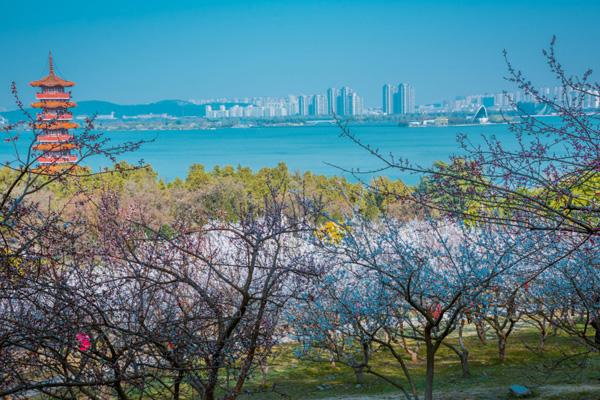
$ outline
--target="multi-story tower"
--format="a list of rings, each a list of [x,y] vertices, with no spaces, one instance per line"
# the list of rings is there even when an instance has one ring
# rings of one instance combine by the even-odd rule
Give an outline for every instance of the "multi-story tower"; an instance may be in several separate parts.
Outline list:
[[[362,98],[359,96],[354,92],[353,92],[349,94],[348,103],[349,110],[348,115],[356,116],[357,115],[361,115],[362,113]]]
[[[298,100],[296,96],[290,95],[289,94],[287,101],[288,115],[295,115],[299,113],[298,106]]]
[[[352,89],[348,87],[342,87],[342,88],[338,97],[338,109],[337,111],[340,116],[346,116],[350,115],[350,96],[352,93]]]
[[[394,97],[396,92],[396,88],[389,84],[385,84],[383,87],[383,91],[382,96],[383,94],[382,105],[382,110],[384,114],[389,115],[394,113],[393,103],[394,101]]]
[[[414,114],[416,110],[415,93],[415,89],[412,85],[408,85],[408,97],[407,112],[410,114]]]
[[[299,115],[304,116],[308,115],[308,109],[307,98],[305,95],[301,95],[299,96],[298,97],[298,103]]]
[[[327,110],[329,115],[338,114],[339,114],[338,110],[337,109],[337,100],[338,94],[336,89],[334,88],[329,88],[327,91]]]
[[[39,152],[38,162],[43,169],[49,172],[70,166],[78,161],[78,157],[70,152],[77,147],[74,141],[74,136],[68,131],[79,127],[73,120],[73,116],[69,109],[77,105],[71,101],[71,92],[65,92],[65,88],[75,86],[74,82],[65,80],[55,75],[52,54],[49,53],[49,75],[42,79],[30,83],[30,86],[42,89],[36,95],[37,102],[32,103],[32,107],[40,109],[35,126],[38,132],[33,149]]]
[[[395,114],[407,114],[415,112],[415,95],[414,88],[410,85],[406,83],[402,83],[398,85],[398,90],[394,97],[394,105],[393,110]]]
[[[326,114],[326,103],[325,96],[318,94],[317,94],[312,97],[311,110],[311,115],[313,115],[317,116]]]

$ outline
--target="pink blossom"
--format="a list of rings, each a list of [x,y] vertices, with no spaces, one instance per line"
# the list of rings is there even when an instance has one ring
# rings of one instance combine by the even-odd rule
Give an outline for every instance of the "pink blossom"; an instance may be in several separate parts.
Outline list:
[[[433,318],[437,321],[440,317],[442,312],[442,308],[440,304],[438,302],[434,307],[434,309],[432,313]]]
[[[89,335],[83,332],[80,332],[76,334],[76,339],[79,344],[79,350],[82,351],[86,351],[90,349],[91,348],[91,344],[90,337]]]

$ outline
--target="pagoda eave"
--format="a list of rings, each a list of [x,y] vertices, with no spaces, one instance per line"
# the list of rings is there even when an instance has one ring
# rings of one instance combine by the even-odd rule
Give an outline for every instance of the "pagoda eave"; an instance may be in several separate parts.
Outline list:
[[[70,155],[68,156],[59,156],[55,157],[49,156],[42,156],[37,159],[38,163],[43,164],[53,164],[51,165],[57,164],[74,163],[78,161],[78,157],[74,155]]]
[[[76,103],[74,102],[69,102],[51,101],[47,101],[45,102],[37,102],[31,103],[31,107],[35,108],[50,109],[65,108],[69,108],[76,107]]]
[[[35,87],[71,87],[75,85],[75,83],[70,81],[64,80],[54,75],[50,75],[40,80],[30,82],[30,86]]]
[[[66,142],[70,141],[74,139],[74,136],[69,134],[49,134],[47,135],[38,135],[37,137],[37,141],[41,143],[59,143]]]
[[[40,143],[33,146],[33,149],[37,151],[48,152],[55,152],[59,151],[72,150],[78,147],[75,143],[62,143],[58,142],[56,143]]]
[[[47,123],[44,122],[40,123],[36,123],[35,126],[36,129],[50,130],[69,129],[75,129],[79,127],[80,126],[76,123],[72,122],[51,122]]]

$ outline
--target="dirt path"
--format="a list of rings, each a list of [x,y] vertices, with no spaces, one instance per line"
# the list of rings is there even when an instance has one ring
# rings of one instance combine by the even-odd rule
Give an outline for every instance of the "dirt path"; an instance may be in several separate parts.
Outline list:
[[[561,397],[576,394],[589,394],[588,398],[584,395],[581,399],[597,400],[600,399],[600,384],[570,385],[548,385],[532,388],[535,394],[534,399],[560,399]],[[458,391],[448,391],[434,395],[436,400],[485,400],[508,399],[508,386],[498,387],[472,388]],[[340,397],[330,397],[322,400],[395,400],[404,399],[401,394],[387,394],[383,395],[354,396]]]

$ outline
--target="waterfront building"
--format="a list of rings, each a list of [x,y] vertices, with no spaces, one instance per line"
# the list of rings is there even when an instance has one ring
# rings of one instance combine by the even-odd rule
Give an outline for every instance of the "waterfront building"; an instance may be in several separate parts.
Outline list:
[[[395,114],[411,114],[415,112],[415,95],[414,88],[410,85],[406,83],[402,83],[398,85],[397,92],[394,97],[394,105],[393,109]]]
[[[39,153],[37,161],[44,171],[52,172],[69,167],[78,161],[78,157],[71,152],[77,148],[74,136],[70,133],[70,129],[75,129],[80,126],[73,121],[73,116],[69,108],[75,107],[75,103],[71,101],[71,93],[64,90],[76,84],[58,77],[55,73],[52,55],[50,52],[49,57],[49,75],[42,79],[30,83],[30,86],[41,89],[35,95],[37,101],[30,105],[34,108],[40,109],[34,126],[37,132],[35,144],[32,149]]]
[[[408,86],[407,97],[407,113],[412,114],[416,113],[415,112],[415,90],[413,86],[411,85],[406,85]]]
[[[341,116],[346,116],[350,115],[350,97],[352,93],[352,89],[346,86],[340,90],[338,98],[338,108],[337,113]]]
[[[337,112],[337,99],[338,95],[337,90],[336,88],[329,88],[327,91],[327,108],[328,112],[327,113],[328,115],[332,115]]]
[[[316,116],[323,115],[327,114],[327,102],[325,96],[317,94],[312,97],[311,107],[310,111],[312,112],[309,114]]]
[[[383,114],[388,115],[392,114],[394,110],[393,107],[394,96],[396,92],[396,88],[389,84],[385,84],[383,87],[383,91],[382,108]]]
[[[299,113],[298,106],[298,101],[297,96],[291,95],[289,95],[287,99],[286,107],[288,111],[288,115],[296,115]]]
[[[362,100],[358,94],[354,92],[353,92],[348,95],[348,115],[356,116],[357,115],[361,115],[363,110],[362,109]]]
[[[269,118],[276,116],[276,114],[275,107],[271,106],[266,106],[268,107],[264,107],[263,112],[263,116]]]
[[[393,114],[403,114],[402,103],[401,93],[399,91],[395,91],[397,92],[393,95],[393,100],[392,104]]]
[[[504,93],[498,93],[494,95],[494,103],[495,107],[500,109],[506,107],[508,104],[508,100],[505,95]]]
[[[298,114],[302,116],[307,116],[308,114],[308,110],[307,97],[303,95],[299,96],[298,97],[298,107],[299,111]]]
[[[230,108],[228,113],[229,117],[243,117],[243,108],[236,104]]]
[[[495,98],[496,97],[487,95],[481,98],[481,104],[487,108],[490,108],[495,106]]]

